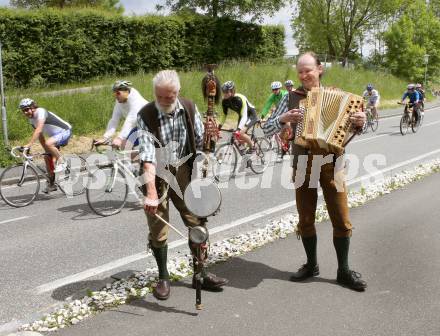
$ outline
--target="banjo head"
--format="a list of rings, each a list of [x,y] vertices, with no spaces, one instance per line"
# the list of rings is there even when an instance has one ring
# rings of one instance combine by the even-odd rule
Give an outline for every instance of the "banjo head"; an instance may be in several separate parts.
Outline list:
[[[200,218],[205,218],[210,216],[217,212],[220,207],[221,203],[221,194],[219,189],[217,185],[212,180],[206,179],[196,179],[191,182],[187,187],[184,193],[184,201],[186,206],[188,210],[196,216]]]

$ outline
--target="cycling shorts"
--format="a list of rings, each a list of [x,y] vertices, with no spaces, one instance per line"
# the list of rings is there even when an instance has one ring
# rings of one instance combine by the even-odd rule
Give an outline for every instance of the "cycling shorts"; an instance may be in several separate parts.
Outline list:
[[[245,124],[245,127],[249,128],[248,129],[254,125],[259,121],[258,117],[251,117],[250,119],[249,117]]]
[[[51,136],[55,141],[54,145],[57,147],[59,147],[66,146],[72,134],[72,133],[71,129],[67,129],[65,130],[64,130],[55,134],[56,135]]]
[[[139,145],[139,137],[137,133],[138,129],[139,128],[135,127],[129,132],[127,139],[129,141],[133,144],[133,148],[134,147]]]

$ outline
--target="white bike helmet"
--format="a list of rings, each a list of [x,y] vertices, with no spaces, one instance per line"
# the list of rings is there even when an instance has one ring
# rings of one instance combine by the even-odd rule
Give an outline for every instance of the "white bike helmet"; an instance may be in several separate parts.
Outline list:
[[[19,108],[22,109],[30,107],[32,107],[36,106],[36,105],[35,101],[29,98],[25,98],[21,100],[19,104]]]
[[[413,89],[415,89],[415,84],[411,84],[413,83],[409,84],[408,83],[407,88],[408,90]]]
[[[271,89],[273,90],[280,89],[282,86],[281,82],[277,81],[273,82],[271,84]]]
[[[284,85],[287,87],[290,86],[294,86],[294,82],[293,81],[289,79],[290,80],[285,81]]]
[[[233,81],[228,81],[224,83],[221,88],[223,92],[230,91],[228,90],[233,90],[235,87],[235,85]]]
[[[132,86],[132,82],[125,80],[118,80],[113,84],[112,89],[112,91],[128,91],[130,90]]]

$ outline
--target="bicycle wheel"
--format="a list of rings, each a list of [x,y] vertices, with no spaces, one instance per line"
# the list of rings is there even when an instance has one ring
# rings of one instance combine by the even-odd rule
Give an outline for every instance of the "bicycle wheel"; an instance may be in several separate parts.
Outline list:
[[[88,183],[86,191],[87,202],[91,209],[97,214],[101,216],[110,216],[119,213],[124,206],[127,200],[129,188],[126,182],[124,173],[119,169],[114,168],[113,166],[99,168],[89,175]]]
[[[0,197],[9,205],[15,207],[23,207],[32,203],[38,194],[40,186],[40,180],[38,174],[34,168],[28,165],[25,167],[22,163],[17,165],[11,166],[5,169],[0,176]]]
[[[87,164],[86,160],[80,156],[74,155],[65,155],[62,160],[66,167],[64,171],[59,174],[56,174],[56,182],[62,191],[68,196],[76,196],[84,193],[87,185],[88,172]]]
[[[413,115],[411,119],[411,128],[413,133],[416,133],[420,127],[420,115],[418,120],[416,123],[415,118],[415,116]]]
[[[217,182],[225,182],[229,181],[232,176],[234,176],[237,165],[238,158],[236,149],[234,145],[227,143],[219,146],[214,154],[216,159],[213,165],[213,174]]]
[[[268,166],[270,161],[271,152],[270,147],[270,142],[265,138],[260,138],[255,140],[255,153],[251,155],[250,160],[250,167],[253,172],[257,174],[260,174],[264,172]]]
[[[400,121],[400,131],[403,136],[408,132],[409,124],[409,118],[406,114],[404,115],[403,115]]]
[[[370,126],[372,131],[375,132],[378,128],[379,120],[377,114],[376,117],[372,116],[370,122]]]

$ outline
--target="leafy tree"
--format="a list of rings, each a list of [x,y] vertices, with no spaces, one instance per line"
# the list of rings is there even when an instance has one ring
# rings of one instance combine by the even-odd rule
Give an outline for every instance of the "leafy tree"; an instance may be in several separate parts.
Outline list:
[[[387,47],[386,58],[386,64],[392,73],[412,81],[422,82],[424,79],[425,69],[425,65],[424,55],[429,54],[428,72],[430,78],[436,77],[440,75],[440,41],[438,37],[440,34],[440,21],[430,9],[423,0],[416,0],[407,7],[404,13],[398,21],[394,23],[384,35],[384,39]]]
[[[158,5],[155,7],[159,10],[164,9],[165,7],[169,8],[172,12],[179,12],[182,10],[189,10],[195,12],[198,10],[207,15],[216,18],[223,16],[227,16],[233,18],[238,19],[246,15],[251,15],[251,21],[261,21],[264,14],[271,16],[287,4],[292,3],[292,0],[282,1],[284,0],[218,0],[166,0],[165,5],[164,6]]]
[[[44,7],[56,7],[60,8],[71,7],[95,7],[111,11],[122,13],[124,9],[118,0],[10,0],[10,5],[14,7],[20,8],[33,9]]]
[[[298,0],[293,14],[292,27],[297,46],[301,51],[309,49],[313,50],[318,53],[324,54],[345,60],[356,56],[359,46],[359,41],[363,41],[370,30],[380,22],[392,15],[399,7],[403,0]]]

